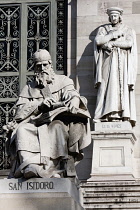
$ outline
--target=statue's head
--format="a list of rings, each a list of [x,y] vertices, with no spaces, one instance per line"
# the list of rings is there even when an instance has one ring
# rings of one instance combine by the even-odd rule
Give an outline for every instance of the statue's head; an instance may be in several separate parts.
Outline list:
[[[116,7],[111,7],[107,9],[107,13],[109,17],[109,21],[114,25],[115,25],[120,22],[122,22],[122,19],[123,9]]]
[[[51,83],[54,78],[54,73],[52,65],[52,62],[50,54],[47,50],[43,49],[39,49],[39,50],[35,52],[33,57],[34,61],[34,70],[36,78],[36,82],[37,80],[38,84],[41,84],[45,86],[46,83]]]

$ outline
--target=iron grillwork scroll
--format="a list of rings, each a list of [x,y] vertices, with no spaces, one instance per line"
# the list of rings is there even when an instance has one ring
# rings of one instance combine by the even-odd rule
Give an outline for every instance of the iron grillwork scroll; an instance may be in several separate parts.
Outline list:
[[[36,5],[38,6],[32,5],[28,5],[28,25],[27,38],[28,42],[27,49],[27,61],[28,59],[27,66],[27,71],[29,71],[33,70],[33,59],[32,57],[34,52],[39,49],[45,49],[49,50],[49,41],[50,35],[49,37],[50,27],[50,4],[48,3],[44,5]]]
[[[13,118],[13,111],[14,103],[10,101],[14,100],[18,97],[19,85],[19,45],[20,39],[19,41],[20,21],[20,9],[19,5],[10,5],[8,6],[1,6],[0,9],[0,169],[5,169],[9,168],[9,163],[5,148],[5,138],[3,138],[3,128],[2,128],[7,122],[12,120]],[[5,73],[5,76],[2,74]],[[14,72],[15,76],[13,74]]]
[[[8,7],[1,7],[0,10],[0,72],[6,71],[18,72],[19,68],[19,16],[20,10],[19,6],[13,6]]]
[[[8,169],[10,166],[10,162],[8,158],[8,156],[6,150],[6,139],[3,135],[3,125],[7,124],[7,122],[12,120],[14,115],[13,110],[14,104],[16,103],[0,103],[0,167],[1,171],[3,169]]]

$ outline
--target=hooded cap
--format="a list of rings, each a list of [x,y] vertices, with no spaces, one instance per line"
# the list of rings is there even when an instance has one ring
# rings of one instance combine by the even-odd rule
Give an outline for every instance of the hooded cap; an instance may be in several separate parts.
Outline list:
[[[107,14],[109,15],[113,13],[116,13],[122,15],[123,13],[123,9],[122,9],[118,7],[111,7],[107,9]]]
[[[50,54],[47,50],[43,49],[40,49],[34,53],[33,58],[35,63],[38,62],[43,61],[47,61],[51,60],[51,58]]]

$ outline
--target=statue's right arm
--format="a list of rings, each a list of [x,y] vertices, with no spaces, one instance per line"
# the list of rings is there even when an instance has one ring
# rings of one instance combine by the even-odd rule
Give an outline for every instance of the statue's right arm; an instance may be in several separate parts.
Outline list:
[[[103,45],[107,43],[111,40],[113,39],[113,33],[109,33],[107,34],[104,27],[100,27],[96,36],[95,39],[96,44],[99,46]]]
[[[122,36],[123,36],[123,30],[110,30],[108,33],[106,32],[104,27],[100,27],[98,31],[97,35],[95,39],[95,41],[98,46],[101,46],[105,44],[109,44],[107,43],[114,39],[116,40],[117,39]]]
[[[20,102],[20,100],[17,105],[17,109],[15,117],[15,120],[18,122],[20,122],[26,119],[36,112],[36,109],[38,112],[38,107],[41,103],[40,101],[34,100],[30,101],[30,100],[26,98],[22,99],[25,100]]]

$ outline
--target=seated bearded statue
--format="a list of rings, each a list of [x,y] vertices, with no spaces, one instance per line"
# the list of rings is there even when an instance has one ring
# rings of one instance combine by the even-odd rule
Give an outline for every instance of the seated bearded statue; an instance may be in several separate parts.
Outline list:
[[[83,97],[81,97],[75,88],[72,80],[66,76],[62,75],[58,75],[54,73],[52,65],[51,57],[48,51],[41,49],[34,53],[34,64],[35,80],[24,87],[19,96],[19,98],[15,106],[15,116],[13,120],[3,127],[7,133],[9,143],[8,152],[11,159],[11,169],[9,177],[12,178],[19,178],[23,177],[27,179],[29,178],[36,177],[48,178],[55,177],[59,178],[64,177],[76,177],[76,173],[75,166],[83,157],[82,149],[88,146],[91,142],[89,121],[90,115],[87,109],[87,100]]]

